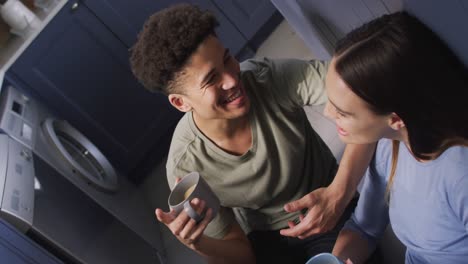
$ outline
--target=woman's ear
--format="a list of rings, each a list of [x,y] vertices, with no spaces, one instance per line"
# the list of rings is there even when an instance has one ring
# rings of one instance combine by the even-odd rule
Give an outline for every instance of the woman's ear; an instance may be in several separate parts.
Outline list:
[[[405,125],[403,121],[396,113],[392,113],[389,120],[389,126],[394,130],[399,130],[404,127],[405,127]]]
[[[170,103],[177,109],[182,112],[188,112],[192,110],[192,108],[189,103],[185,100],[184,96],[180,94],[170,94],[168,97]]]

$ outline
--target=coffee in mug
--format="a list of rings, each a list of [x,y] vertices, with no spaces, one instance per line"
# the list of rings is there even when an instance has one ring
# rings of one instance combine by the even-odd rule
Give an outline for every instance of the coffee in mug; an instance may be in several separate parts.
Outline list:
[[[196,185],[195,184],[191,186],[185,191],[184,196],[184,200],[188,198],[190,196],[194,189],[195,189]]]

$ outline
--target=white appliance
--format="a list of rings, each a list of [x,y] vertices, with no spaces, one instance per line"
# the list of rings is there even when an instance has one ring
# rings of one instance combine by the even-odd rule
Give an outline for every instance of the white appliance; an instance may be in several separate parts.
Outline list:
[[[25,30],[29,27],[35,27],[39,24],[39,20],[37,16],[30,10],[19,0],[7,0],[5,1],[0,1],[0,2],[4,2],[3,5],[0,5],[0,14],[4,21],[11,27],[10,31],[15,34],[19,35],[23,35]]]
[[[0,109],[0,128],[6,135],[1,136],[1,145],[4,171],[0,173],[0,177],[5,176],[5,184],[0,186],[0,190],[3,194],[1,217],[15,225],[67,263],[162,263],[164,254],[159,227],[152,209],[135,186],[115,170],[103,154],[83,135],[65,121],[59,119],[36,100],[26,95],[7,83],[1,90]]]

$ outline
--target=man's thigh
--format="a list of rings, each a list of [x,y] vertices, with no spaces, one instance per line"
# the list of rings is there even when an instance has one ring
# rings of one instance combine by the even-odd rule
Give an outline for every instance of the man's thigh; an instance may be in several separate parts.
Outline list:
[[[339,220],[335,228],[328,232],[312,236],[305,239],[301,239],[282,236],[278,231],[254,231],[248,234],[248,237],[253,247],[257,259],[257,263],[261,264],[266,263],[280,263],[303,264],[311,257],[324,252],[331,252],[333,248],[339,233],[344,224],[350,217],[357,203],[357,198],[352,200]]]
[[[254,250],[255,255],[257,264],[287,263],[296,264],[304,264],[307,257],[306,253],[301,249],[299,250],[291,247],[289,243],[288,238],[283,236],[277,231],[254,231],[250,233],[249,232],[248,237]]]

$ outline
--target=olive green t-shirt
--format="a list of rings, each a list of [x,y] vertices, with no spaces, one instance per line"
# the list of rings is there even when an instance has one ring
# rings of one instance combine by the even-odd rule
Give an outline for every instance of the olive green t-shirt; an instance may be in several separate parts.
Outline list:
[[[287,227],[288,220],[297,220],[299,213],[286,213],[282,207],[289,202],[300,198],[317,188],[327,186],[333,179],[337,166],[332,153],[310,125],[302,106],[313,104],[321,104],[326,102],[324,81],[328,63],[319,61],[283,60],[265,60],[259,61],[249,60],[241,64],[241,78],[251,102],[249,114],[252,134],[252,144],[249,150],[241,156],[232,155],[219,148],[202,133],[195,124],[191,112],[187,113],[179,122],[174,132],[166,166],[168,180],[171,190],[174,186],[175,177],[181,177],[192,171],[198,171],[220,199],[222,207],[218,215],[207,227],[205,234],[212,237],[221,238],[226,234],[231,223],[236,219],[246,233],[255,230],[276,230]]]

